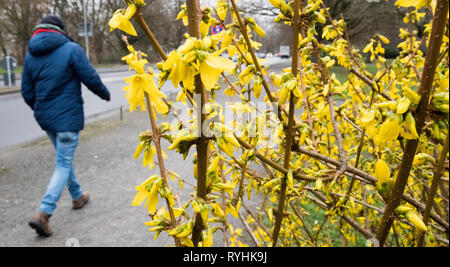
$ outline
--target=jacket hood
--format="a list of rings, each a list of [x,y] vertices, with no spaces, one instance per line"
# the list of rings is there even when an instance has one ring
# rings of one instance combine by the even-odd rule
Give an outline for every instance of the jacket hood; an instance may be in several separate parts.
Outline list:
[[[69,39],[64,35],[59,33],[51,32],[43,32],[36,35],[30,39],[29,44],[29,52],[34,56],[42,56],[50,53],[57,49],[69,41]]]

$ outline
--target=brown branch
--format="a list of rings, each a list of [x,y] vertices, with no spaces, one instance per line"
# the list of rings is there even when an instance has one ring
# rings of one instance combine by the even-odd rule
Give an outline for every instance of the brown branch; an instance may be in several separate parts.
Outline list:
[[[284,156],[283,167],[287,170],[291,169],[289,167],[291,159],[291,149],[294,139],[293,128],[295,121],[294,117],[295,113],[295,108],[296,98],[292,91],[290,92],[289,103],[288,128],[287,127],[286,138],[285,152]],[[298,69],[298,58],[299,26],[299,11],[300,5],[299,0],[294,0],[294,17],[292,22],[293,28],[293,43],[292,70],[292,74],[296,80],[297,77]],[[276,246],[283,218],[285,204],[286,200],[287,182],[287,175],[286,173],[281,182],[280,192],[277,215],[275,221],[272,238],[274,247]]]
[[[270,236],[270,232],[269,231],[260,221],[247,206],[243,203],[242,202],[242,207],[244,207],[244,208],[249,215],[253,218],[258,225],[266,234],[266,235]]]
[[[377,211],[379,214],[384,213],[384,210],[369,204],[359,200],[355,199],[355,203],[357,203],[361,205]],[[345,197],[345,195],[339,194],[340,193],[330,192],[330,194],[339,197]],[[313,188],[308,186],[305,186],[304,190],[305,189],[309,191],[318,191]]]
[[[449,4],[448,0],[438,0],[433,21],[429,44],[429,48],[426,57],[425,64],[420,86],[418,93],[421,97],[418,107],[414,115],[416,122],[416,126],[419,137],[425,123],[425,119],[428,112],[428,107],[430,96],[432,92],[432,86],[444,32],[446,24]],[[385,242],[393,221],[393,214],[395,209],[400,204],[403,193],[405,189],[412,165],[419,141],[419,139],[407,141],[404,153],[396,180],[392,195],[389,200],[377,234],[377,238],[381,247]]]
[[[426,205],[418,201],[409,195],[403,194],[402,198],[407,202],[415,207],[416,209],[421,210],[425,210]],[[438,215],[434,213],[431,213],[430,216],[433,220],[443,227],[448,231],[449,229],[449,223],[441,217]]]
[[[384,92],[381,93],[375,84],[377,84],[371,80],[371,79],[360,72],[354,68],[353,68],[349,71],[352,73],[360,79],[370,87],[372,91],[373,91],[379,94],[389,101],[391,101],[394,99]]]
[[[162,178],[165,186],[168,187],[168,185],[166,173],[160,141],[160,135],[158,129],[156,125],[156,120],[153,113],[153,107],[152,107],[149,95],[145,93],[147,103],[147,107],[150,120],[152,129],[153,136],[153,140],[156,149],[161,178]],[[173,209],[168,199],[169,198],[165,198],[169,213],[170,217],[171,225],[174,229],[176,226],[176,219],[174,215]],[[181,246],[180,240],[174,236],[175,243],[177,247]]]
[[[313,158],[329,164],[338,167],[340,166],[340,162],[315,152],[296,146],[294,146],[292,150],[309,156]],[[377,179],[373,176],[359,169],[352,166],[347,166],[347,172],[356,175],[361,178],[367,183],[372,185],[376,185]],[[403,199],[418,209],[424,210],[426,205],[405,194],[403,194],[402,197]],[[448,230],[449,228],[449,223],[435,213],[431,213],[430,217],[435,221]]]
[[[247,46],[247,49],[251,56],[254,65],[256,70],[256,75],[261,77],[263,87],[269,100],[273,104],[278,104],[276,100],[273,96],[269,86],[263,74],[262,68],[255,53],[253,46],[247,32],[246,24],[244,24],[238,9],[234,0],[230,0],[234,12],[235,12],[237,20],[238,20],[239,30],[244,38],[244,40]],[[252,63],[248,61],[243,52],[239,47],[235,39],[232,39],[234,45],[242,56],[246,63],[249,65]],[[285,124],[281,113],[287,114],[286,110],[279,106],[278,107],[279,111],[277,114],[279,121]],[[222,25],[226,28],[223,24]]]
[[[242,140],[242,139],[235,135],[236,139],[237,139],[241,146],[248,150],[254,150],[255,152],[255,156],[261,160],[263,162],[269,166],[282,173],[287,176],[288,171],[289,170],[279,165],[270,159],[262,155],[254,148],[249,144]],[[302,174],[298,172],[294,172],[293,174],[293,178],[297,180],[312,181],[317,181],[319,178],[309,176]],[[323,179],[321,180],[325,180],[327,179]]]
[[[314,242],[314,237],[313,239],[312,235],[304,221],[303,218],[302,214],[298,211],[292,203],[290,203],[290,205],[295,214],[299,219],[303,225],[303,228],[310,239],[310,242]],[[314,246],[314,243],[313,244]]]
[[[200,75],[195,75],[195,92],[197,96],[200,96],[200,102],[197,106],[198,130],[198,134],[199,138],[196,145],[197,149],[197,168],[198,172],[197,183],[197,197],[206,200],[206,175],[208,164],[208,146],[209,140],[203,134],[203,124],[206,119],[206,114],[203,113],[203,107],[208,101],[208,95],[201,81]],[[200,12],[201,12],[198,0],[187,0],[186,2],[189,25],[189,31],[190,35],[200,40]],[[192,242],[196,247],[201,237],[201,232],[204,228],[203,222],[200,216],[196,216],[192,236]]]
[[[163,60],[167,60],[168,57],[164,50],[150,29],[144,18],[141,9],[142,11],[142,6],[137,5],[137,9],[136,14],[135,13],[134,19],[144,31],[154,49],[156,50],[159,55]],[[188,91],[187,93],[189,102],[193,105],[194,104],[192,100],[192,94]],[[164,100],[164,101],[171,109],[171,105],[168,102]],[[132,2],[129,0],[125,0],[128,4]],[[183,87],[182,83],[179,84]]]
[[[299,67],[300,71],[299,73],[301,84],[301,88],[303,96],[303,100],[306,112],[307,112],[308,124],[309,124],[310,132],[314,150],[316,151],[317,142],[315,138],[315,132],[313,124],[313,119],[311,115],[311,109],[306,92],[306,88],[305,88],[303,76],[304,74],[302,64],[300,60],[299,63]]]
[[[231,3],[237,19],[238,21],[240,31],[247,45],[247,48],[250,53],[257,72],[261,73],[262,83],[262,84],[271,103],[276,103],[276,101],[273,97],[269,87],[266,81],[262,75],[262,70],[255,53],[249,37],[247,31],[246,26],[245,26],[241,17],[239,11],[235,2],[235,0],[231,0]]]
[[[239,218],[244,226],[244,227],[254,243],[255,243],[256,246],[260,246],[258,245],[258,241],[257,239],[254,235],[251,228],[250,227],[243,217],[241,213],[239,211],[238,216],[239,214]]]
[[[167,60],[167,56],[162,47],[148,26],[144,19],[141,11],[141,7],[138,7],[136,14],[134,18],[135,20],[140,26],[144,31],[150,41],[150,42],[155,49],[163,60]]]
[[[342,164],[338,161],[334,159],[325,156],[316,152],[311,151],[298,146],[293,146],[293,150],[298,152],[309,156],[316,159],[338,167]],[[346,165],[346,170],[351,173],[355,174],[360,177],[367,181],[367,182],[371,184],[375,184],[377,180],[375,177],[359,169],[352,166],[351,166]]]
[[[228,241],[227,228],[228,226],[225,219],[225,221],[222,223],[223,231],[223,241],[224,247],[227,247],[228,245]],[[224,166],[222,160],[220,160],[220,176],[223,183],[226,183],[226,179],[224,173]],[[223,210],[226,210],[226,195],[225,191],[222,191],[221,194],[222,199],[221,206]]]
[[[153,109],[149,95],[145,91],[145,95],[148,112],[152,130],[152,139],[155,145],[158,161],[158,165],[160,170],[160,174],[165,186],[168,187],[166,171],[164,164],[163,156],[160,142],[161,138],[156,123],[156,119],[154,116]],[[176,219],[174,215],[173,209],[167,197],[165,198],[169,213],[171,226],[174,228],[176,227]],[[181,246],[180,240],[176,237],[174,237],[175,243],[177,247]],[[126,36],[122,40],[127,43]],[[140,10],[139,8],[137,16],[140,16]],[[142,54],[138,53],[138,57],[140,58]]]
[[[366,133],[366,129],[364,128],[362,131],[361,135],[361,139],[359,145],[358,144],[357,154],[355,162],[355,168],[358,168],[361,155],[364,144],[364,141]],[[355,183],[355,177],[353,177],[344,200],[343,205],[345,205],[352,190]],[[371,108],[374,100],[375,93],[372,90],[371,97],[369,107],[370,108]],[[365,210],[366,212],[367,214],[367,210]],[[344,119],[346,118],[345,116]]]
[[[368,230],[363,228],[359,224],[349,217],[345,215],[343,215],[342,218],[351,226],[356,230],[362,234],[367,238],[370,239],[374,237],[375,235]],[[319,205],[319,206],[324,209],[329,209],[330,207],[326,202],[328,201],[326,197],[321,193],[317,191],[311,191],[314,195],[320,199],[320,202],[323,204]]]
[[[329,90],[328,95],[324,96],[328,104],[330,113],[330,117],[334,131],[334,134],[337,142],[339,155],[340,167],[335,175],[334,179],[336,179],[340,176],[346,171],[347,165],[347,160],[345,150],[344,152],[343,140],[336,117],[335,108],[335,102],[332,96],[332,90]],[[330,81],[328,70],[325,65],[320,55],[319,50],[319,45],[316,39],[312,41],[313,48],[313,52],[317,60],[318,66],[320,72],[323,85],[324,86],[328,85],[331,86]]]
[[[423,222],[427,225],[429,220],[432,206],[434,202],[434,197],[437,191],[438,183],[440,179],[444,166],[447,155],[449,148],[449,136],[448,133],[442,150],[438,161],[438,165],[436,167],[432,181],[431,187],[429,191],[428,198],[427,198],[425,210],[423,216]],[[424,242],[425,232],[421,232],[419,238],[418,243],[418,247],[422,247]]]
[[[330,93],[326,98],[329,105],[330,114],[330,118],[334,129],[334,132],[338,147],[339,158],[340,164],[341,164],[340,169],[335,178],[336,178],[346,170],[347,163],[346,154],[344,150],[342,134],[341,134],[337,120],[335,110],[335,104],[334,100],[331,95]]]

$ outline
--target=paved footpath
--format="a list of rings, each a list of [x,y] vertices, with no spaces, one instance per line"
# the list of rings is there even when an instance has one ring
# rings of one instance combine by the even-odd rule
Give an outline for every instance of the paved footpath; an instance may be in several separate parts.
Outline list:
[[[40,238],[27,224],[40,202],[53,171],[55,152],[50,142],[45,138],[27,144],[14,147],[0,153],[0,215],[0,246],[64,246],[72,244],[83,246],[173,246],[173,239],[163,232],[157,240],[153,240],[154,235],[143,223],[150,220],[143,205],[139,207],[132,207],[131,203],[135,193],[134,187],[151,175],[159,173],[158,169],[149,170],[142,167],[141,159],[135,161],[132,157],[140,131],[148,130],[149,123],[145,113],[135,112],[131,113],[125,112],[123,122],[116,117],[88,124],[80,137],[80,144],[76,152],[74,163],[76,175],[83,189],[91,194],[91,201],[84,209],[77,211],[71,210],[71,198],[66,188],[50,221],[54,234],[49,238]],[[169,159],[164,163],[172,170],[180,174],[191,183],[195,183],[192,173],[192,155],[183,161],[182,156],[172,151],[167,152]],[[186,183],[182,192],[177,184],[169,180],[175,192],[180,192],[182,201],[189,199],[190,187]],[[216,233],[217,244],[222,245],[221,234]],[[234,224],[240,221],[231,217],[229,221]],[[164,141],[163,145],[166,149],[169,143]],[[246,238],[246,243],[252,245],[251,241]]]
[[[81,246],[166,246],[170,244],[169,239],[163,236],[155,242],[143,223],[148,220],[144,207],[132,208],[131,203],[134,196],[134,187],[156,170],[150,171],[143,168],[139,161],[133,160],[131,156],[140,130],[146,130],[145,113],[127,113],[123,122],[115,118],[90,124],[81,133],[80,144],[77,150],[74,163],[76,176],[85,191],[91,193],[91,201],[84,209],[77,211],[71,210],[71,198],[66,188],[50,221],[55,235],[47,239],[39,238],[27,223],[37,208],[53,171],[55,152],[49,141],[45,138],[35,142],[3,151],[0,155],[0,215],[0,246],[63,246],[76,239]],[[174,153],[171,157],[177,157]]]

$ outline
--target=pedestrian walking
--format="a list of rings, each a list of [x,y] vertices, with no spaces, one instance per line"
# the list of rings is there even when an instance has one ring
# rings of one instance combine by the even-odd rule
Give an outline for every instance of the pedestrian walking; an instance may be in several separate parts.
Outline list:
[[[33,30],[33,34],[28,45],[28,52],[25,58],[22,80],[22,95],[25,101],[34,112],[34,117],[42,129],[46,132],[56,151],[55,168],[39,207],[29,224],[41,236],[48,237],[53,233],[49,225],[49,220],[53,213],[63,190],[67,186],[73,201],[73,209],[81,209],[89,201],[89,195],[82,191],[74,173],[73,162],[74,154],[79,141],[79,133],[84,127],[84,119],[83,100],[81,90],[81,83],[85,84],[93,93],[106,101],[110,101],[110,94],[86,56],[82,48],[66,35],[64,25],[59,17],[51,15],[44,18]]]

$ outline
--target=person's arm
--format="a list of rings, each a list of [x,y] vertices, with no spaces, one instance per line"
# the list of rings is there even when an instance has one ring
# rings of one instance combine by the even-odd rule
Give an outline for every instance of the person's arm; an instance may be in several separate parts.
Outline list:
[[[24,99],[27,105],[33,110],[34,110],[35,96],[34,83],[33,83],[31,75],[27,61],[28,55],[27,55],[25,59],[25,61],[23,69],[21,87],[21,92]]]
[[[107,101],[111,100],[110,99],[110,92],[103,83],[100,78],[96,71],[91,64],[85,54],[83,50],[80,46],[76,45],[73,48],[70,61],[73,68],[80,79],[82,83],[86,85],[88,89],[101,98]]]

